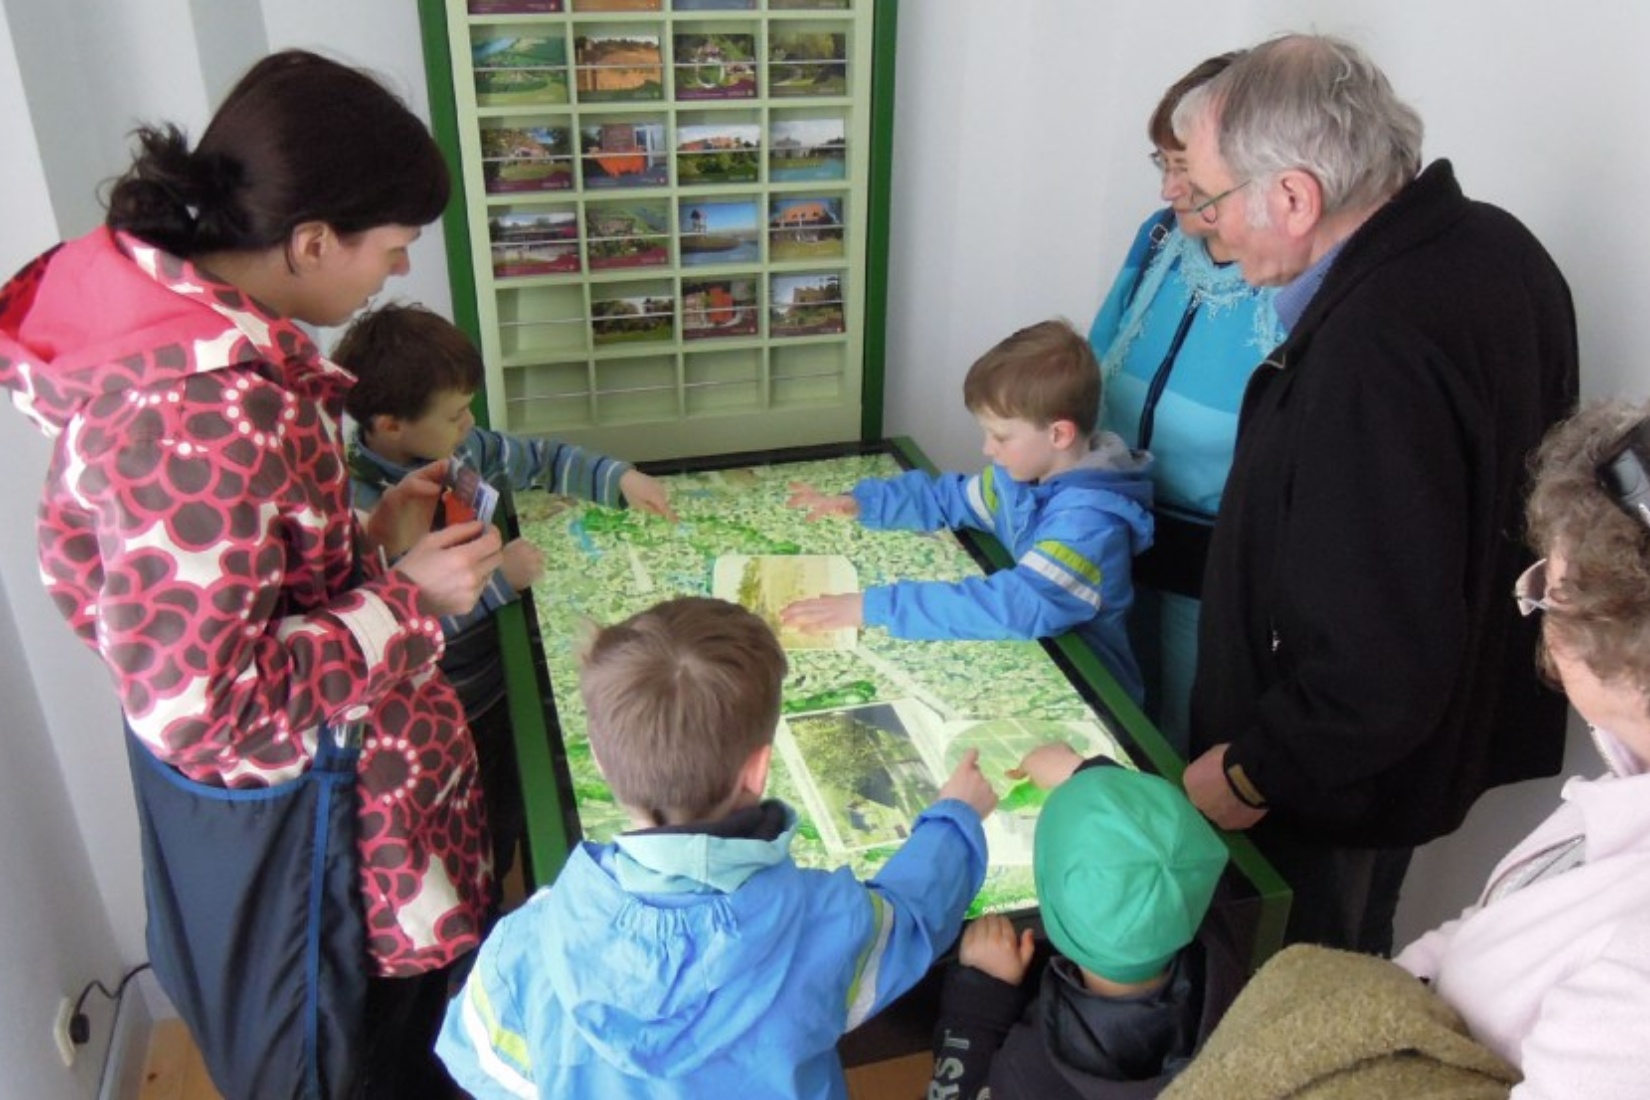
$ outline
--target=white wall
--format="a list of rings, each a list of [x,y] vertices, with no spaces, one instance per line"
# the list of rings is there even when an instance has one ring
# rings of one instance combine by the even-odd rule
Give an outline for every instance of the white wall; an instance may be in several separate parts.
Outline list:
[[[1288,28],[1346,32],[1365,44],[1428,121],[1428,154],[1452,156],[1468,192],[1512,209],[1543,239],[1573,282],[1581,319],[1585,391],[1650,393],[1650,372],[1640,365],[1632,320],[1650,298],[1650,231],[1636,209],[1650,175],[1650,146],[1636,139],[1650,88],[1641,58],[1650,42],[1650,9],[1622,0],[1599,2],[1575,19],[1539,0],[1390,0],[1380,6],[1309,0],[1106,0],[906,0],[901,6],[886,431],[912,435],[937,462],[966,469],[979,461],[975,431],[960,402],[960,381],[973,357],[1016,326],[1057,313],[1085,326],[1136,226],[1156,202],[1143,124],[1161,89],[1198,59]],[[175,120],[197,135],[209,108],[242,67],[266,48],[305,45],[378,70],[422,113],[427,102],[413,0],[86,0],[0,0],[9,25],[1,46],[0,134],[15,160],[1,183],[0,269],[11,270],[56,236],[82,232],[101,219],[94,188],[126,164],[126,134],[138,121]],[[0,882],[0,916],[9,938],[0,968],[63,959],[90,978],[141,958],[143,913],[136,869],[135,823],[117,738],[117,712],[100,668],[69,636],[37,585],[29,524],[46,449],[20,416],[0,412],[9,470],[0,485],[0,588],[24,651],[23,664],[0,660],[7,742],[62,773],[0,789],[8,828],[0,831]],[[1496,794],[1462,833],[1422,854],[1400,921],[1412,931],[1459,906],[1475,889],[1491,857],[1557,797],[1551,781]],[[19,1022],[18,1056],[33,1057],[42,974],[0,970],[0,1019]],[[429,232],[414,255],[415,273],[388,292],[449,308],[440,235]],[[86,912],[89,879],[108,928]],[[44,1086],[26,1095],[79,1095]]]

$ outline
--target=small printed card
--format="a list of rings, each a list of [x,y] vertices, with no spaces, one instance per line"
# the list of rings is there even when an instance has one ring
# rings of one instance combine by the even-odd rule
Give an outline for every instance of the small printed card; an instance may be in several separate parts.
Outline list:
[[[448,466],[448,491],[445,498],[446,517],[449,524],[478,520],[485,524],[491,524],[499,499],[499,492],[483,478],[475,468],[453,459]]]

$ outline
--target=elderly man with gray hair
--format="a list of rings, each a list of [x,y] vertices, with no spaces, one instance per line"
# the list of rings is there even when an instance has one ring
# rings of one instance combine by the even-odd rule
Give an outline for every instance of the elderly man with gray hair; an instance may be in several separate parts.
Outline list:
[[[1253,833],[1297,894],[1287,939],[1387,954],[1399,889],[1414,846],[1454,830],[1483,790],[1558,770],[1562,755],[1565,702],[1540,684],[1530,658],[1536,632],[1505,597],[1529,559],[1518,543],[1527,454],[1574,405],[1578,391],[1576,321],[1566,281],[1538,241],[1507,212],[1464,197],[1448,160],[1421,167],[1422,121],[1356,46],[1327,36],[1289,35],[1265,42],[1179,104],[1173,124],[1186,145],[1195,205],[1254,284],[1281,287],[1275,305],[1290,335],[1251,379],[1206,574],[1186,792],[1215,824]]]

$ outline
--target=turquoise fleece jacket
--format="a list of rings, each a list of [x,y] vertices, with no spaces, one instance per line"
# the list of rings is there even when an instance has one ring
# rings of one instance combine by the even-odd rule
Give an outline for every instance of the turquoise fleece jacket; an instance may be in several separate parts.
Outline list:
[[[923,530],[968,528],[991,533],[1015,559],[1014,567],[957,582],[903,581],[864,589],[864,622],[906,639],[1038,639],[1075,631],[1097,654],[1134,701],[1142,699],[1141,678],[1126,635],[1125,618],[1133,599],[1131,559],[1152,544],[1150,456],[1132,451],[1114,434],[1101,432],[1084,463],[1043,483],[1017,483],[997,464],[976,475],[910,472],[893,479],[862,481],[851,492],[867,527]]]
[[[910,837],[873,880],[863,884],[846,871],[800,870],[788,854],[797,819],[782,803],[786,826],[774,840],[689,833],[633,833],[608,844],[581,843],[555,882],[501,921],[484,944],[465,987],[450,1007],[436,1049],[457,1082],[479,1100],[510,1097],[680,1097],[847,1098],[846,1082],[835,1048],[839,1038],[915,984],[956,937],[967,907],[983,881],[987,850],[979,816],[963,802],[945,799],[918,816]]]

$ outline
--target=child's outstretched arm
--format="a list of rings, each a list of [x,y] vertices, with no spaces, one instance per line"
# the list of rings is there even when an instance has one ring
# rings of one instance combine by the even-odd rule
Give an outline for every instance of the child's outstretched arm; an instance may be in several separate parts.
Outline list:
[[[678,521],[678,517],[669,503],[668,494],[663,483],[639,470],[632,468],[621,476],[619,486],[624,499],[631,509],[659,516],[673,523]]]
[[[865,888],[871,903],[872,925],[850,989],[846,1026],[850,1030],[919,982],[943,950],[955,940],[968,906],[983,883],[986,866],[986,844],[981,822],[996,806],[997,796],[979,769],[977,751],[969,750],[941,790],[935,803],[918,817],[909,838]]]
[[[625,503],[622,481],[634,468],[631,464],[573,445],[546,438],[520,437],[485,429],[473,428],[459,451],[491,483],[506,482],[517,492],[538,488],[615,507]]]
[[[810,484],[799,482],[789,484],[790,494],[785,504],[790,507],[805,510],[807,521],[813,521],[830,515],[839,515],[853,518],[859,514],[859,505],[850,494],[825,494]]]

